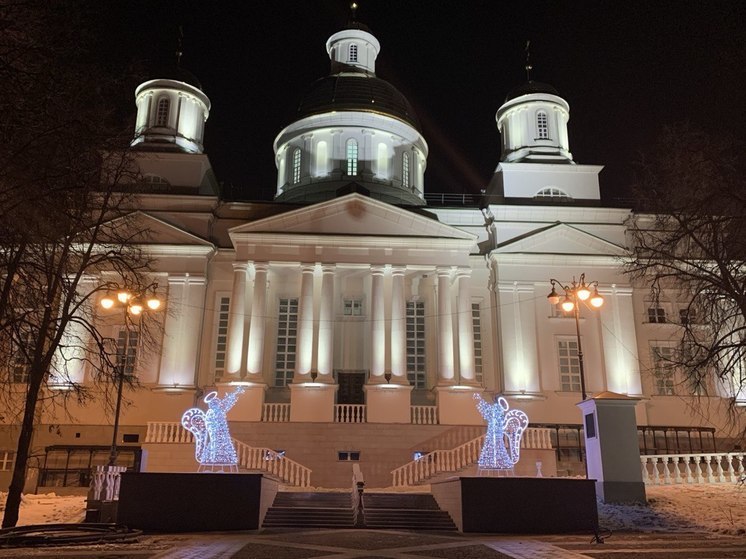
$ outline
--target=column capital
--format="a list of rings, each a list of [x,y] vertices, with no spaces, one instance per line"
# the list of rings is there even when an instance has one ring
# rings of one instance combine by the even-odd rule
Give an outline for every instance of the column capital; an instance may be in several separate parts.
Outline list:
[[[453,270],[453,266],[442,267],[444,266],[440,266],[436,268],[436,273],[439,278],[442,277],[446,276],[450,278],[452,274]]]
[[[404,276],[406,272],[406,266],[391,266],[391,272],[393,276]]]
[[[321,264],[321,268],[322,274],[334,274],[336,271],[336,264]]]
[[[244,271],[244,272],[248,271],[248,266],[249,266],[248,262],[234,262],[232,264],[234,271]]]
[[[267,272],[269,268],[269,262],[253,262],[253,265],[255,272]]]
[[[301,273],[313,273],[315,272],[316,264],[314,263],[302,262],[300,263]]]
[[[372,275],[383,275],[385,271],[385,266],[383,265],[371,265],[370,267],[370,271]]]
[[[461,278],[470,278],[472,274],[472,268],[462,267],[458,267],[455,272],[456,278],[460,279]]]

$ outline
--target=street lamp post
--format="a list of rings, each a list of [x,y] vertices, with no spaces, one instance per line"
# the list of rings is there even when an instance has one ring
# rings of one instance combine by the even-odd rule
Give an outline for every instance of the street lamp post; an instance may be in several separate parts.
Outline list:
[[[573,312],[576,328],[576,332],[582,400],[587,400],[587,395],[585,382],[584,365],[580,331],[579,312],[580,302],[589,301],[592,307],[599,308],[603,305],[604,301],[603,297],[598,292],[598,281],[585,282],[585,273],[581,274],[578,282],[573,278],[571,285],[565,285],[554,279],[550,279],[551,287],[551,291],[547,298],[550,303],[554,305],[559,304],[561,298],[554,287],[559,286],[564,292],[564,299],[562,299],[561,306],[564,312]]]
[[[117,458],[117,444],[124,380],[126,373],[128,356],[130,349],[130,317],[140,317],[143,312],[158,310],[161,306],[161,300],[154,295],[158,285],[153,285],[153,295],[147,298],[136,295],[126,290],[118,290],[115,297],[107,295],[100,300],[101,307],[106,310],[117,308],[121,309],[123,313],[125,332],[123,347],[117,349],[117,392],[112,440],[108,466],[114,466]]]

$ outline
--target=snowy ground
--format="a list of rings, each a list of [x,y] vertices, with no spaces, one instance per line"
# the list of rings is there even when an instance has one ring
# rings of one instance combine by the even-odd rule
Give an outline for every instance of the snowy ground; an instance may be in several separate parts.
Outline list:
[[[648,505],[613,505],[599,504],[599,520],[602,527],[618,531],[622,530],[652,532],[711,532],[737,535],[746,534],[746,486],[733,484],[702,484],[692,485],[647,486]],[[40,495],[25,495],[21,508],[19,525],[57,523],[74,523],[82,521],[84,516],[85,496],[57,496],[53,494]],[[0,492],[0,511],[4,508],[6,495]]]

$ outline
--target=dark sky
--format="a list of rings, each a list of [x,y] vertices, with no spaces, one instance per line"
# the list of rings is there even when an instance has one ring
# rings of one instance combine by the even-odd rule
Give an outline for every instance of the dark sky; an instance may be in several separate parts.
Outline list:
[[[531,39],[532,79],[552,84],[570,104],[570,147],[576,162],[606,165],[601,177],[602,195],[609,202],[625,193],[632,176],[632,165],[665,125],[685,121],[711,132],[743,133],[746,74],[746,10],[742,1],[544,1],[538,0],[517,2],[361,0],[357,19],[369,26],[382,45],[376,72],[404,93],[416,110],[430,147],[425,192],[477,192],[486,185],[498,162],[500,145],[494,117],[507,92],[525,81],[525,43]],[[272,143],[278,132],[291,120],[301,94],[314,80],[330,72],[324,42],[348,20],[349,2],[338,0],[244,2],[127,0],[109,5],[108,21],[102,23],[102,51],[113,57],[131,57],[155,66],[171,61],[180,24],[184,31],[182,66],[196,74],[213,104],[206,130],[206,149],[220,181],[233,185],[235,194],[244,199],[271,198],[275,183]]]

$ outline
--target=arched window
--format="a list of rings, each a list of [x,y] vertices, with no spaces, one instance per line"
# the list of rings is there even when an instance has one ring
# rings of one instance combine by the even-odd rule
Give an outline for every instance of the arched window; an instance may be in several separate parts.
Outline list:
[[[168,126],[170,107],[170,99],[163,97],[158,102],[156,114],[155,126]]]
[[[356,176],[358,173],[358,142],[354,139],[349,139],[346,144],[347,172],[347,176]]]
[[[301,175],[301,148],[296,148],[293,152],[293,160],[292,164],[293,178],[292,183],[297,185],[300,181]]]
[[[536,116],[537,120],[537,139],[549,139],[548,128],[548,120],[547,113],[543,111],[539,111]]]
[[[409,188],[410,184],[410,158],[408,153],[404,153],[402,160],[402,186],[405,188]]]
[[[348,58],[348,62],[358,62],[358,46],[355,44],[351,44],[349,47]]]
[[[557,200],[570,200],[571,198],[567,193],[560,189],[555,187],[547,187],[538,191],[534,196],[534,198],[549,198]]]

